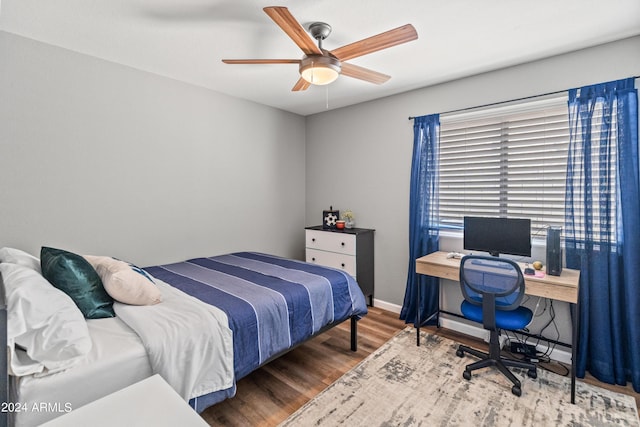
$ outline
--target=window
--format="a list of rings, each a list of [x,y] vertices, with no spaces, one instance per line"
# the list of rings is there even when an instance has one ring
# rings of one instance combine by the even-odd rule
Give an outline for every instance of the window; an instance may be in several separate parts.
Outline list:
[[[532,223],[532,234],[544,237],[548,226],[563,226],[566,166],[569,141],[569,130],[567,97],[555,97],[455,114],[441,115],[439,193],[440,205],[439,212],[441,229],[461,229],[464,215],[475,216],[494,216],[520,218],[529,218]]]

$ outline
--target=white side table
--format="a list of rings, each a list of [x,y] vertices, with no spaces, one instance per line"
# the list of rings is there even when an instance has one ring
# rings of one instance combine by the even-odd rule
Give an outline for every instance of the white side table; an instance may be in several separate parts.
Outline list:
[[[180,426],[199,427],[207,427],[208,425],[188,404],[185,400],[164,381],[161,376],[155,375],[65,414],[42,425],[47,427],[102,426],[146,427],[150,426],[159,427],[163,426],[170,427]]]

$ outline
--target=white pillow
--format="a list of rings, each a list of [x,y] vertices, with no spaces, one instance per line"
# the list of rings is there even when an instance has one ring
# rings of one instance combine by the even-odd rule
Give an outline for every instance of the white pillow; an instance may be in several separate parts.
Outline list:
[[[101,279],[104,287],[107,292],[114,300],[131,305],[153,305],[162,301],[162,296],[160,291],[151,278],[145,271],[129,263],[106,256],[95,256],[87,255],[83,257],[94,267]]]
[[[18,264],[0,263],[0,271],[4,282],[8,310],[7,331],[11,374],[17,376],[36,374],[49,374],[69,368],[82,360],[92,347],[92,343],[84,317],[71,298],[51,285],[42,275],[30,268]]]
[[[16,264],[31,268],[41,274],[41,269],[40,260],[36,257],[28,253],[18,249],[6,247],[2,247],[4,248],[0,248],[0,263],[7,263]]]

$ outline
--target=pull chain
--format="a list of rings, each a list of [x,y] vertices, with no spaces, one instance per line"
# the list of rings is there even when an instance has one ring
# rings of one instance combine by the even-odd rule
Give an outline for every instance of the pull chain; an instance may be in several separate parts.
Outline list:
[[[315,71],[314,73],[315,68],[313,60],[311,63],[311,71],[312,69],[311,78],[311,84],[315,83],[314,82],[314,77]]]
[[[326,108],[328,111],[329,107],[329,85],[326,85]]]

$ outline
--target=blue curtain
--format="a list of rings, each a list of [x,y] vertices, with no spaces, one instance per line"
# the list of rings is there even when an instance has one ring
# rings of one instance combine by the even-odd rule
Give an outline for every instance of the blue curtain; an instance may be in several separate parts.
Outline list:
[[[423,324],[425,320],[436,312],[438,308],[439,290],[439,283],[437,278],[416,274],[415,259],[439,250],[439,236],[438,223],[439,217],[438,186],[439,139],[440,128],[439,114],[425,116],[414,118],[414,140],[410,187],[409,226],[409,261],[408,274],[404,301],[400,316],[406,323]],[[418,297],[418,286],[420,286],[420,320],[417,317],[416,301]]]
[[[583,377],[586,370],[603,382],[624,385],[630,380],[636,392],[640,392],[640,248],[640,184],[638,141],[638,98],[633,78],[569,90],[570,143],[567,170],[565,220],[566,231],[565,240],[567,268],[581,269],[579,300],[579,339],[576,376]]]

